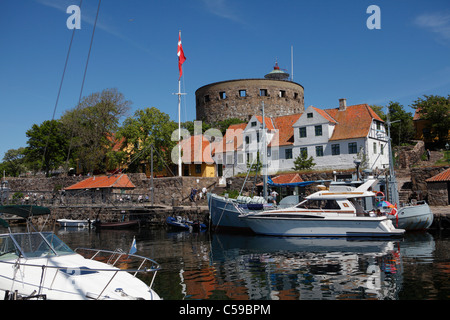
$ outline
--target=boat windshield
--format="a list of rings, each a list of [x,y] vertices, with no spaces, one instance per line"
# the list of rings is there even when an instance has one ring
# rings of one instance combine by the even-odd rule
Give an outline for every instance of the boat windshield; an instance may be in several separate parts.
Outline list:
[[[26,258],[34,258],[61,255],[71,254],[75,253],[69,247],[52,232],[47,232],[41,233],[38,232],[34,233],[15,233],[0,235],[0,260],[16,259],[19,255]]]
[[[337,200],[312,200],[308,199],[300,203],[297,207],[298,208],[313,209],[317,209],[321,210],[323,209],[328,210],[332,209],[330,210],[340,209],[340,207],[336,201]]]

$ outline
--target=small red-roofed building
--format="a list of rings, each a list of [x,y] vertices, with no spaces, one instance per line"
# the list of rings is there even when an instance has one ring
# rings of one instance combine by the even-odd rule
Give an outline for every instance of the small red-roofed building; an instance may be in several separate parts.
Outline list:
[[[136,187],[126,174],[112,174],[114,175],[97,176],[93,176],[79,182],[66,188],[65,187],[65,192],[69,195],[88,198],[96,199],[97,202],[100,198],[104,202],[114,199],[114,196],[124,196]]]
[[[443,206],[450,205],[450,168],[449,168],[426,180],[427,185],[428,197],[430,205]]]

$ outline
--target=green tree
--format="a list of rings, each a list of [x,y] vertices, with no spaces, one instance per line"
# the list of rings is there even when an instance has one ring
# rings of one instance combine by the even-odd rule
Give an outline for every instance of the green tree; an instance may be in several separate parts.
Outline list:
[[[441,96],[431,95],[424,95],[424,98],[418,98],[412,105],[420,114],[421,119],[428,120],[428,124],[430,133],[430,138],[434,139],[439,141],[439,144],[443,146],[449,139],[450,117],[450,95],[446,98]]]
[[[50,171],[55,169],[64,164],[67,157],[68,149],[68,141],[67,137],[64,133],[64,129],[61,122],[54,120],[47,120],[40,125],[34,124],[26,133],[28,139],[27,146],[24,151],[26,164],[35,171],[43,170],[48,176]]]
[[[24,152],[25,148],[22,147],[18,149],[11,149],[6,152],[3,159],[3,168],[8,176],[18,177],[21,173],[25,172],[26,169],[24,165],[24,156],[25,158]]]
[[[176,145],[178,141],[172,141],[171,137],[173,132],[178,129],[178,124],[170,120],[170,116],[154,107],[136,111],[134,116],[126,118],[119,132],[119,137],[125,137],[125,145],[129,146],[133,146],[129,152],[130,161],[128,165],[130,171],[136,171],[140,162],[143,161],[150,162],[151,146],[153,145],[163,158],[159,157],[155,154],[153,159],[155,167],[171,163],[171,151]]]
[[[315,166],[315,164],[313,160],[313,158],[311,155],[308,159],[307,154],[307,152],[306,151],[302,151],[300,155],[294,160],[294,166],[293,170],[297,171],[309,169]]]
[[[106,171],[106,153],[112,148],[113,144],[108,138],[118,130],[120,120],[129,110],[131,102],[125,99],[122,93],[118,92],[117,89],[105,89],[101,93],[97,92],[83,98],[79,105],[73,109],[66,112],[61,119],[62,122],[71,136],[70,141],[70,148],[75,154],[85,172]]]
[[[413,119],[412,113],[405,111],[402,105],[397,102],[390,101],[387,107],[391,123],[392,122],[396,121],[398,122],[392,123],[390,131],[393,145],[400,145],[403,143],[409,143],[414,136],[414,132]]]

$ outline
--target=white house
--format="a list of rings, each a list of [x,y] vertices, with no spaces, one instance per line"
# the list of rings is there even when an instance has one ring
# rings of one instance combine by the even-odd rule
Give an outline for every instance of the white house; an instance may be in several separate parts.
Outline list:
[[[268,172],[272,175],[280,171],[289,171],[294,169],[294,161],[302,152],[306,152],[308,157],[313,156],[315,164],[314,169],[345,169],[354,168],[356,159],[362,161],[362,166],[369,169],[381,169],[388,165],[387,135],[382,119],[366,104],[355,105],[347,107],[345,99],[341,99],[339,108],[329,109],[319,109],[312,106],[308,107],[304,113],[265,119]],[[262,117],[254,115],[246,125],[234,125],[229,128],[222,144],[215,149],[215,159],[224,165],[224,177],[247,171],[247,164],[252,163],[259,151],[261,163],[264,149],[262,143],[264,139],[262,128]],[[239,141],[238,134],[243,134]]]

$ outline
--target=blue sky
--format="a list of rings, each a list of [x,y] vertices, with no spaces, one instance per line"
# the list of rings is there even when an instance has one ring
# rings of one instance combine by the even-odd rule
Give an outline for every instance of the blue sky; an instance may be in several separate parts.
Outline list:
[[[449,95],[450,91],[450,0],[417,1],[413,0],[318,0],[314,1],[220,0],[159,1],[139,0],[102,0],[83,96],[109,88],[116,88],[133,102],[131,114],[137,109],[155,106],[177,120],[177,97],[172,94],[178,90],[178,69],[176,53],[179,29],[181,30],[183,47],[187,59],[183,67],[182,90],[187,93],[182,104],[181,121],[195,120],[195,90],[209,83],[234,79],[262,77],[272,69],[277,58],[280,67],[291,73],[291,45],[294,49],[294,80],[305,87],[305,104],[321,108],[337,107],[339,98],[346,98],[349,105],[363,103],[385,105],[392,101],[398,101],[410,111],[409,105],[424,94]],[[65,26],[69,15],[66,10],[69,5],[79,5],[79,0],[0,0],[0,97],[2,138],[0,142],[0,162],[7,150],[26,146],[26,132],[31,126],[52,118],[59,86],[72,32]],[[84,0],[81,7],[81,29],[76,31],[66,74],[56,112],[55,119],[77,104],[96,12],[99,0]],[[378,5],[381,11],[381,29],[368,30],[366,22],[371,15],[365,12],[370,5]]]

